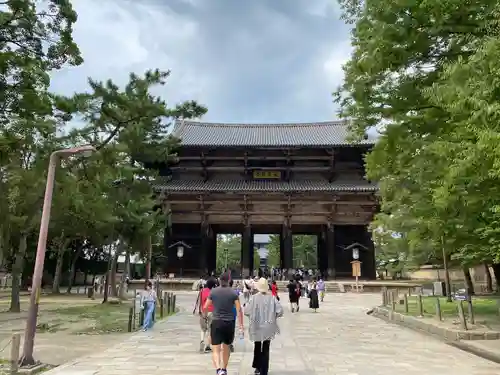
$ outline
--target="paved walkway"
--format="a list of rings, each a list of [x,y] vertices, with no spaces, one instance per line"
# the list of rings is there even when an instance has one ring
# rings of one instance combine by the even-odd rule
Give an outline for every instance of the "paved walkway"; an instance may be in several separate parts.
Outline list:
[[[406,375],[433,375],[444,373],[458,375],[495,375],[500,373],[500,365],[485,360],[418,333],[382,321],[365,314],[368,309],[379,302],[379,295],[336,294],[327,296],[327,300],[316,314],[305,308],[306,300],[301,301],[304,307],[298,314],[287,313],[281,321],[282,334],[272,343],[271,375],[384,375],[402,373]],[[198,375],[214,373],[209,355],[197,353],[199,340],[198,321],[190,314],[195,297],[193,293],[178,293],[178,304],[187,310],[155,326],[153,331],[130,336],[126,341],[105,351],[97,353],[44,373],[48,375],[133,375],[139,374],[158,375],[169,374]],[[251,344],[246,342],[236,342],[236,352],[232,355],[229,370],[230,375],[251,375]]]

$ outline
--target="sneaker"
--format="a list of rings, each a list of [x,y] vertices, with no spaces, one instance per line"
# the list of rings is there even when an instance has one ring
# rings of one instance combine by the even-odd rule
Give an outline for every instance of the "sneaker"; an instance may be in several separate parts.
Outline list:
[[[293,314],[295,312],[294,308],[292,308],[291,311]]]
[[[219,369],[217,373],[217,375],[227,375],[227,370],[225,369]]]
[[[203,353],[204,351],[205,345],[203,341],[200,341],[199,349],[200,353]]]
[[[300,307],[298,305],[296,311],[299,312]]]
[[[260,370],[259,369],[255,369],[254,374],[255,375],[260,375]]]
[[[210,346],[206,346],[204,349],[205,352],[211,352],[211,347]]]
[[[230,352],[233,353],[234,351],[234,345],[232,344],[230,345],[229,346]]]

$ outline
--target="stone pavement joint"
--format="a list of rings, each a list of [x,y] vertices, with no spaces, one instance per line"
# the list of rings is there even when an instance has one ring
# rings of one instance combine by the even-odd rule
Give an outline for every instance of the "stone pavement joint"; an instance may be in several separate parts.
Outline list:
[[[301,299],[302,310],[292,315],[285,306],[285,315],[280,321],[281,334],[271,343],[271,356],[270,375],[385,375],[403,372],[407,375],[432,375],[443,373],[458,375],[495,375],[500,373],[500,365],[488,361],[411,330],[388,324],[365,313],[379,302],[379,295],[361,294],[330,294],[316,314],[307,308],[307,300]],[[177,299],[179,306],[185,310],[156,325],[152,331],[130,335],[125,341],[102,352],[85,357],[44,373],[48,375],[130,375],[142,374],[155,375],[177,373],[185,375],[198,375],[214,373],[209,354],[198,354],[200,336],[197,318],[190,314],[197,294],[192,292],[179,292]],[[232,355],[228,371],[230,375],[251,375],[252,345],[248,340],[236,340],[236,352]]]

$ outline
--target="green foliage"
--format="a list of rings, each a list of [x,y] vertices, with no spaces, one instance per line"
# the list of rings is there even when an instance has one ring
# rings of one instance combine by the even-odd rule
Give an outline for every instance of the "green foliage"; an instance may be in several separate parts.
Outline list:
[[[373,151],[366,160],[368,178],[379,181],[382,212],[375,221],[384,224],[384,230],[402,233],[406,243],[408,256],[417,263],[430,259],[443,259],[441,254],[467,265],[498,260],[498,238],[496,230],[496,200],[498,185],[497,175],[498,133],[496,117],[498,112],[496,100],[498,78],[494,63],[498,55],[494,44],[498,37],[498,1],[471,2],[454,0],[442,2],[361,1],[341,0],[345,18],[354,24],[352,39],[354,50],[350,60],[344,67],[345,81],[335,94],[337,102],[341,104],[341,116],[352,120],[354,135],[359,136],[370,126],[381,126],[385,129]]]

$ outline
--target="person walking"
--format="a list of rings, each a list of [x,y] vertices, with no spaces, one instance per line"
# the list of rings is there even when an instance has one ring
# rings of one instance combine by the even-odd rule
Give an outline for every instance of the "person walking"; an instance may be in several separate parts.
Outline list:
[[[244,314],[249,317],[249,339],[254,342],[254,353],[252,365],[254,369],[254,374],[259,375],[268,375],[269,365],[270,345],[271,341],[279,331],[279,327],[277,323],[277,318],[283,316],[283,309],[280,303],[269,291],[269,286],[266,278],[260,278],[255,285],[257,292],[250,301],[244,308]]]
[[[317,286],[316,282],[313,282],[311,286],[308,294],[309,298],[309,307],[315,311],[313,312],[317,312],[317,310],[319,307],[318,295]]]
[[[212,321],[213,307],[214,306],[210,306],[204,314],[203,310],[203,306],[205,306],[207,300],[210,294],[212,289],[216,287],[216,280],[213,278],[209,278],[205,283],[205,287],[199,292],[199,297],[198,299],[199,307],[200,327],[201,329],[200,352],[208,352],[211,350],[210,345],[210,329]]]
[[[277,284],[275,280],[272,281],[271,290],[272,294],[279,302],[280,300],[278,293],[278,288]]]
[[[294,314],[296,308],[298,312],[298,304],[300,295],[297,291],[297,284],[295,280],[291,279],[288,284],[287,287],[289,295],[289,301],[292,314],[293,312]]]
[[[154,323],[153,320],[153,311],[154,313],[157,297],[155,290],[153,289],[152,282],[148,281],[146,286],[146,290],[142,293],[141,300],[141,309],[144,309],[144,315],[143,326],[142,331],[146,331],[152,327]]]
[[[323,302],[325,295],[325,291],[326,287],[325,283],[321,277],[320,277],[318,282],[317,284],[317,288],[320,302]]]
[[[230,356],[230,345],[233,343],[235,334],[235,317],[233,308],[236,308],[238,316],[240,334],[243,335],[244,329],[244,325],[243,316],[239,299],[233,289],[229,287],[230,275],[225,273],[219,278],[220,286],[212,289],[205,303],[203,310],[206,315],[209,308],[213,306],[212,320],[210,332],[212,348],[212,361],[217,375],[227,375],[227,368]]]

